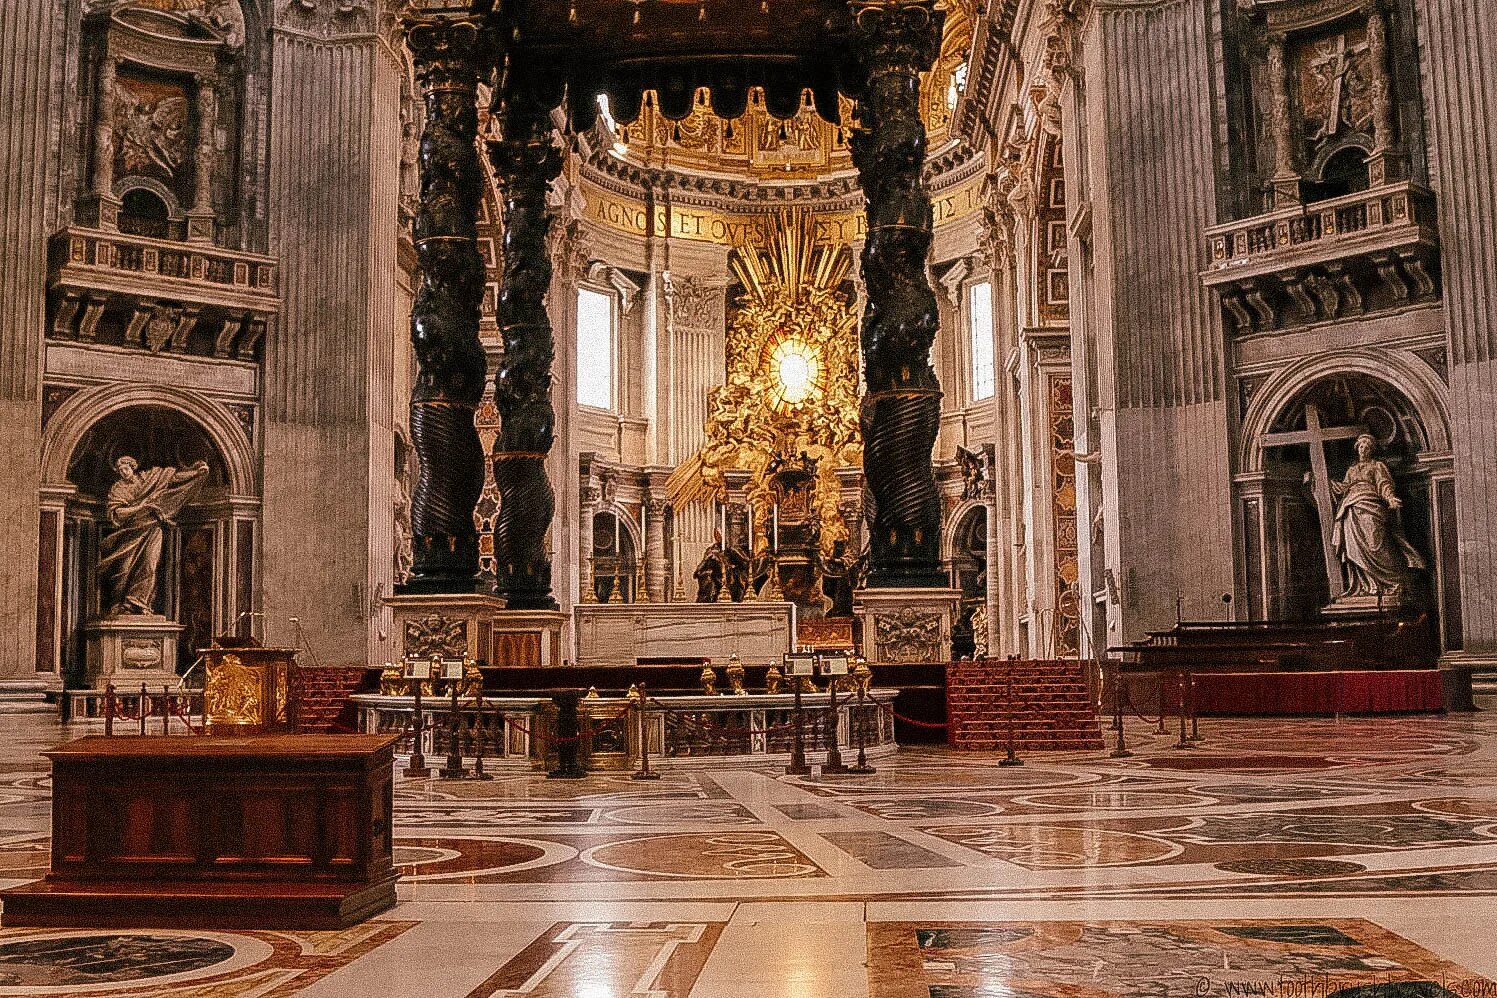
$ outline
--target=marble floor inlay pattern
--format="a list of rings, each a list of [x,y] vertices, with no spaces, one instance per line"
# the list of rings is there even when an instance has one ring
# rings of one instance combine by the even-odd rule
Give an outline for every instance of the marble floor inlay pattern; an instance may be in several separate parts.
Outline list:
[[[791,777],[764,765],[663,768],[663,779],[645,784],[617,774],[564,782],[507,770],[490,782],[397,779],[395,807],[400,906],[347,933],[0,930],[0,996],[255,998],[358,996],[444,998],[989,998],[1211,995],[1280,998],[1432,998],[1497,995],[1497,957],[1490,926],[1497,921],[1497,713],[1438,717],[1320,720],[1211,720],[1198,749],[1174,750],[1175,737],[1131,722],[1126,733],[1134,756],[1115,760],[1102,752],[1028,754],[1022,767],[1000,769],[997,756],[921,747],[879,760],[875,775]],[[0,717],[0,885],[22,884],[46,873],[51,785],[41,751],[77,734],[45,718]]]

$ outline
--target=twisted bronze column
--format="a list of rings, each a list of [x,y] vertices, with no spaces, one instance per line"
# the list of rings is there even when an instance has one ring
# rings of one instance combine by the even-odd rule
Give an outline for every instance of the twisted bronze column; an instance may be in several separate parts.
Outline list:
[[[862,403],[861,423],[865,446],[865,517],[870,531],[870,588],[945,586],[939,553],[940,500],[930,459],[939,428],[941,389],[929,357],[939,324],[936,298],[926,274],[933,229],[932,204],[922,176],[928,142],[920,108],[920,74],[931,67],[939,52],[943,19],[933,0],[906,2],[855,2],[851,45],[858,123],[849,141],[867,203],[868,232],[861,260],[867,298],[861,333],[867,391]]]
[[[490,144],[490,156],[503,189],[503,282],[497,309],[505,352],[495,381],[495,400],[502,424],[492,455],[494,479],[501,498],[493,532],[499,594],[511,609],[556,609],[546,540],[555,511],[554,495],[544,465],[553,443],[555,416],[550,399],[554,336],[544,300],[554,271],[545,244],[551,221],[545,204],[550,185],[561,173],[561,152],[552,145],[549,109],[529,95],[518,91],[503,95],[503,138]]]
[[[425,124],[420,146],[421,192],[413,230],[421,277],[412,310],[412,340],[419,367],[411,401],[410,420],[413,445],[421,464],[412,502],[414,570],[400,591],[418,593],[473,592],[477,584],[478,542],[473,513],[483,484],[483,452],[473,418],[485,384],[486,362],[477,331],[485,276],[476,240],[482,178],[475,145],[479,26],[467,19],[419,19],[410,24],[407,37],[425,102]]]

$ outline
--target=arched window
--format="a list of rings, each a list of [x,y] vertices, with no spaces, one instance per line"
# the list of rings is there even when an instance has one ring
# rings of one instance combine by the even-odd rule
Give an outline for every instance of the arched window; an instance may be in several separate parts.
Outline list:
[[[984,281],[969,285],[967,297],[971,374],[971,400],[975,402],[992,398],[995,392],[995,361],[992,286],[990,282]]]
[[[611,411],[617,409],[616,372],[616,349],[617,295],[587,287],[579,287],[577,293],[577,383],[578,403],[583,406]]]

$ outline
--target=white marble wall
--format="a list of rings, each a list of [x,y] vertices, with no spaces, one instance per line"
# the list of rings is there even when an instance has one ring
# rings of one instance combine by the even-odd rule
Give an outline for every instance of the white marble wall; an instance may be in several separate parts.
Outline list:
[[[41,381],[47,270],[47,238],[59,225],[62,133],[66,125],[54,102],[64,89],[68,5],[56,0],[5,0],[0,5],[0,146],[0,293],[0,455],[0,550],[7,565],[0,573],[0,681],[36,678],[36,614],[39,516],[38,493],[41,422]]]
[[[272,250],[282,261],[283,314],[279,327],[266,342],[264,378],[264,530],[261,573],[268,633],[273,640],[294,640],[288,617],[298,616],[322,664],[359,664],[390,657],[378,641],[375,591],[391,592],[393,572],[393,431],[397,401],[393,396],[395,351],[408,321],[407,302],[395,274],[399,145],[399,65],[393,51],[376,35],[308,32],[284,24],[275,31],[271,121],[272,185],[270,203]]]
[[[1492,53],[1497,50],[1497,8],[1478,0],[1425,0],[1420,5],[1421,57],[1425,60],[1426,112],[1432,140],[1432,179],[1438,195],[1445,305],[1449,335],[1449,362],[1465,654],[1485,664],[1497,664],[1497,519],[1491,514],[1497,498],[1497,320],[1497,173],[1497,76],[1492,71]]]
[[[1171,0],[1143,5],[1098,5],[1087,25],[1083,79],[1087,94],[1086,149],[1091,168],[1097,314],[1087,334],[1099,359],[1094,398],[1077,400],[1078,415],[1097,407],[1104,464],[1103,501],[1111,516],[1105,538],[1105,562],[1120,574],[1120,626],[1111,639],[1132,638],[1173,621],[1176,593],[1183,592],[1188,616],[1220,616],[1222,594],[1234,591],[1223,337],[1219,311],[1197,276],[1207,256],[1203,231],[1216,220],[1210,86],[1213,63],[1208,5],[1195,0]]]

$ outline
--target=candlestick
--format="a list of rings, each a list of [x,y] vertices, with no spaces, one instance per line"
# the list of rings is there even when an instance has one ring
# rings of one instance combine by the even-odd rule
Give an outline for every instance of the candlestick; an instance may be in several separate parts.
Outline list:
[[[779,516],[778,503],[776,502],[773,508],[773,547],[774,553],[778,554],[779,546]]]

